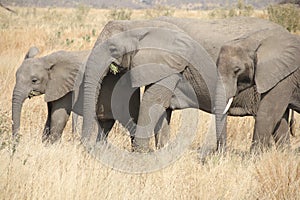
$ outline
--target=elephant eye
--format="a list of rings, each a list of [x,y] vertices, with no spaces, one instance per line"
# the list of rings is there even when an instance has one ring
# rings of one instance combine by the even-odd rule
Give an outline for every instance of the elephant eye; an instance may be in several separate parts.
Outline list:
[[[36,84],[38,81],[39,80],[35,77],[33,78],[32,79],[32,84]]]
[[[240,73],[241,68],[237,66],[235,66],[234,69],[234,74],[237,75],[238,73],[239,71]]]

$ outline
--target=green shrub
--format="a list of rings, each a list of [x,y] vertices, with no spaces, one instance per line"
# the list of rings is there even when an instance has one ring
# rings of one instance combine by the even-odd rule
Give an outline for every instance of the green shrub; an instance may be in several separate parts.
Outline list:
[[[87,42],[91,42],[91,36],[88,34],[87,34],[81,38],[83,39],[83,40]]]
[[[132,11],[133,10],[127,9],[122,9],[124,8],[120,9],[115,8],[111,10],[110,11],[107,17],[110,20],[129,20],[131,19]]]
[[[67,46],[69,46],[74,43],[74,39],[70,39],[68,37],[65,41]]]
[[[290,4],[285,4],[283,5],[269,5],[267,9],[269,17],[269,20],[279,24],[286,28],[287,30],[291,32],[297,32],[295,31],[299,30],[300,24],[300,9],[295,6],[296,5]]]

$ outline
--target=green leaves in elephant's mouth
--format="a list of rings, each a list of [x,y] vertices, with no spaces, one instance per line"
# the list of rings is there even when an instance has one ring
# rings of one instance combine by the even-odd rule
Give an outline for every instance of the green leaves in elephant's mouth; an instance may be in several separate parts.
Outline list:
[[[110,66],[110,72],[114,74],[115,75],[120,72],[118,66],[114,65],[116,64],[111,63]]]
[[[28,97],[29,99],[35,96],[43,95],[42,94],[42,93],[38,91],[33,91],[33,90],[29,93]]]

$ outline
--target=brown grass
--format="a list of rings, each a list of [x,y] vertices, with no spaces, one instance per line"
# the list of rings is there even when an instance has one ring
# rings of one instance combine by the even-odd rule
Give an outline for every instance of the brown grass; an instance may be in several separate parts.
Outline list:
[[[258,156],[254,156],[247,153],[250,146],[254,123],[252,117],[238,118],[229,118],[228,135],[228,145],[231,150],[226,156],[216,155],[211,157],[205,165],[201,165],[198,160],[197,149],[200,145],[209,124],[209,115],[199,111],[199,120],[198,131],[192,144],[182,157],[174,163],[159,171],[146,174],[134,174],[117,171],[99,162],[86,152],[79,142],[78,135],[72,135],[69,122],[60,143],[48,147],[41,143],[41,133],[46,117],[46,106],[41,96],[25,101],[22,116],[21,139],[14,157],[10,157],[11,109],[11,101],[12,91],[15,80],[14,74],[30,46],[35,45],[39,47],[42,55],[59,49],[80,50],[91,48],[102,27],[107,21],[108,10],[100,10],[90,9],[87,16],[81,16],[81,21],[75,22],[78,15],[78,9],[56,9],[14,8],[19,14],[11,14],[4,10],[0,10],[0,90],[0,199],[300,199],[300,156],[290,151],[280,152],[274,149]],[[115,125],[114,129],[108,139],[121,148],[128,149],[130,145],[128,137],[121,126]],[[207,12],[195,11],[182,11],[176,10],[174,16],[204,18],[208,16]],[[298,147],[300,143],[299,125],[297,123],[296,137],[292,137],[292,148]],[[172,120],[173,129],[177,128],[180,121],[180,112],[176,112]],[[144,17],[144,11],[133,11],[132,19],[140,19]],[[263,12],[256,12],[257,16],[263,15]]]

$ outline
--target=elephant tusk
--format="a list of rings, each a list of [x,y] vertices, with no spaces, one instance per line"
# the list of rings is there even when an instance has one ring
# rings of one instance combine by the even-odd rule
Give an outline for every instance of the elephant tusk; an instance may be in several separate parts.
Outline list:
[[[233,101],[233,97],[231,97],[228,102],[223,113],[224,114],[226,114],[228,111]]]

